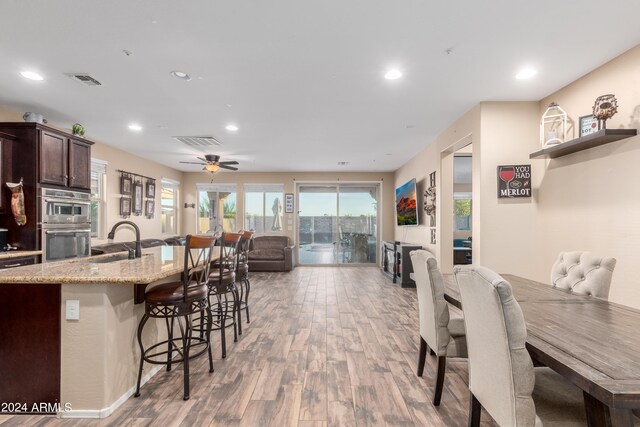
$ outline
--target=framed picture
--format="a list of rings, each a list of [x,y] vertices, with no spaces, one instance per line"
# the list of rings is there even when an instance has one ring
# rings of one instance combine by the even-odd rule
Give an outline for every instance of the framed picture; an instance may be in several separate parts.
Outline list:
[[[291,193],[286,193],[285,196],[285,213],[293,213],[294,211],[294,200],[293,196],[295,196]]]
[[[155,181],[147,181],[146,184],[146,197],[149,198],[155,198]]]
[[[146,203],[146,216],[149,218],[153,218],[154,214],[155,204],[153,200],[147,200]]]
[[[133,190],[132,211],[133,214],[138,215],[142,214],[143,204],[143,188],[141,182],[135,182],[132,186]]]
[[[127,217],[131,215],[131,198],[129,197],[124,197],[124,196],[120,198],[120,215],[124,217]]]
[[[583,137],[596,132],[600,131],[600,125],[598,119],[591,115],[588,115],[579,117],[579,137]]]
[[[131,195],[132,193],[132,178],[129,176],[122,175],[124,176],[121,176],[120,189],[120,193],[123,195]]]

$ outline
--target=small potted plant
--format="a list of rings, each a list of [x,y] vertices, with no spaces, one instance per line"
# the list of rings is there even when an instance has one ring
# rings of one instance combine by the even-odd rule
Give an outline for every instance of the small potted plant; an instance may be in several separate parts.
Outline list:
[[[85,128],[81,124],[77,123],[72,126],[72,133],[77,136],[84,137],[85,132]]]

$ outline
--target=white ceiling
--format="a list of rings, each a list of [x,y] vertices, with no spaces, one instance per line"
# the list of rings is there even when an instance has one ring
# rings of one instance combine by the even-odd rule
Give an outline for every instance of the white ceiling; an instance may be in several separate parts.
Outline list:
[[[486,100],[538,100],[640,43],[640,2],[634,0],[530,1],[496,0],[427,1],[423,0],[223,1],[199,0],[179,1],[1,0],[0,9],[0,104],[17,110],[42,112],[51,123],[68,128],[77,121],[86,127],[88,137],[184,171],[196,171],[200,168],[180,164],[206,152],[222,155],[222,160],[240,160],[240,171],[393,171],[425,147],[435,136],[476,103]],[[171,135],[213,135],[224,144],[201,152],[172,140]],[[64,75],[69,72],[87,72],[103,83],[102,87],[84,87]],[[536,67],[540,73],[530,81],[518,81],[513,76],[524,66]],[[44,82],[28,81],[18,74],[27,69],[44,74]],[[398,67],[405,76],[390,82],[382,77],[390,67]],[[186,70],[193,78],[190,82],[179,81],[168,74],[173,70]],[[143,133],[132,133],[127,127],[132,121],[143,125]],[[241,129],[233,135],[224,129],[232,121]],[[132,56],[123,55],[123,48],[133,52]],[[337,166],[338,161],[349,161],[347,166]]]

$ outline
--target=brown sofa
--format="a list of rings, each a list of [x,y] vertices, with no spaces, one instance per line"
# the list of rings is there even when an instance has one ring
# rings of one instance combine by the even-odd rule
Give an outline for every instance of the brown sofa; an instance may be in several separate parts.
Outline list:
[[[253,239],[251,247],[248,255],[249,271],[253,272],[280,271],[291,271],[293,267],[293,245],[291,247],[288,236],[258,236]]]

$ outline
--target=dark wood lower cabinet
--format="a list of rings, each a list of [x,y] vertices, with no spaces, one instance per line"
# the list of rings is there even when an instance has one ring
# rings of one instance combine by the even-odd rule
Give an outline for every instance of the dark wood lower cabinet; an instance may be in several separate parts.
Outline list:
[[[31,411],[34,405],[48,404],[51,409],[60,401],[61,339],[60,311],[61,303],[61,289],[59,284],[0,284],[0,402],[8,404],[19,404]]]

